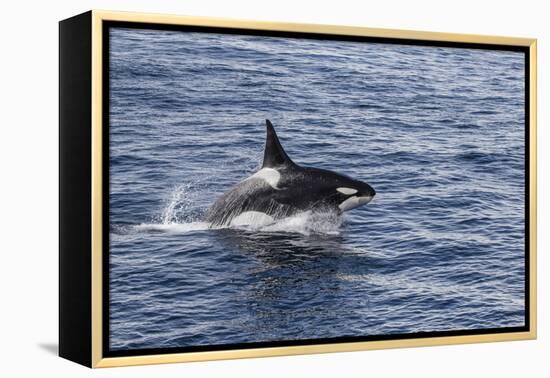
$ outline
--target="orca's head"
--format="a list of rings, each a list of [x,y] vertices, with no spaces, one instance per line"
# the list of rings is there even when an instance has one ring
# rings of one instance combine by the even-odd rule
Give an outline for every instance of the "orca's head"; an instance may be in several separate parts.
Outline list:
[[[361,181],[352,179],[344,176],[341,176],[336,184],[334,197],[336,200],[338,208],[342,211],[350,210],[366,204],[370,202],[376,194],[376,192],[373,187],[366,183]]]

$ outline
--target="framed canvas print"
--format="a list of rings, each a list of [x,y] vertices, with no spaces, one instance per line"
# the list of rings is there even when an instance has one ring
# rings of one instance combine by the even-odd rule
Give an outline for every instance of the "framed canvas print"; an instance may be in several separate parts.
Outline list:
[[[99,11],[91,11],[60,22],[60,355],[83,365],[97,367],[478,342],[530,339],[536,338],[536,41],[532,39],[451,34],[321,25],[277,23]]]

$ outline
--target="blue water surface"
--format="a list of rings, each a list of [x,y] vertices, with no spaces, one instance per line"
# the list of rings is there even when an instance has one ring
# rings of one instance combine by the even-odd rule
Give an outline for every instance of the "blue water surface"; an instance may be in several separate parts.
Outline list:
[[[524,311],[524,179],[524,54],[517,52],[201,33],[113,28],[110,34],[110,284],[110,349],[121,350],[209,345],[524,326]],[[218,196],[257,170],[262,160],[266,117],[272,121],[288,154],[298,164],[333,170],[369,182],[378,194],[369,205],[345,213],[341,220],[330,219],[316,223],[299,218],[282,223],[276,230],[210,229],[202,220],[205,212]]]

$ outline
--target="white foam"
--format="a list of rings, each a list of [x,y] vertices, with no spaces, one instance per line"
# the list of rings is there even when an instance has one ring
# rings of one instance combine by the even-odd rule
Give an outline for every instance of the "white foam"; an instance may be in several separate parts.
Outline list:
[[[159,231],[169,233],[184,233],[198,231],[204,231],[208,230],[212,228],[210,223],[204,222],[191,222],[187,223],[167,223],[157,224],[153,223],[147,224],[142,224],[134,226],[135,231]]]
[[[247,231],[267,233],[297,233],[305,235],[317,234],[338,235],[341,222],[341,218],[335,214],[331,213],[315,213],[308,211],[289,217],[273,221],[271,217],[269,222],[265,222],[266,218],[258,217],[258,222],[254,222],[255,217],[248,217],[248,222],[234,222],[229,226],[222,226],[216,227],[207,222],[171,223],[144,223],[133,227],[135,232],[162,232],[172,234],[181,234],[227,228]]]

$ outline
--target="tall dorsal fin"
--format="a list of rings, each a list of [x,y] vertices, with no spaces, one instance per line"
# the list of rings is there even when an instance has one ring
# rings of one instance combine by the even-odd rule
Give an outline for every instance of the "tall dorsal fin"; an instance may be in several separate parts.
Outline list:
[[[271,168],[287,165],[295,165],[292,161],[288,156],[282,147],[280,143],[274,128],[271,122],[266,118],[266,123],[267,133],[265,149],[264,154],[264,158],[262,168],[270,167]]]

